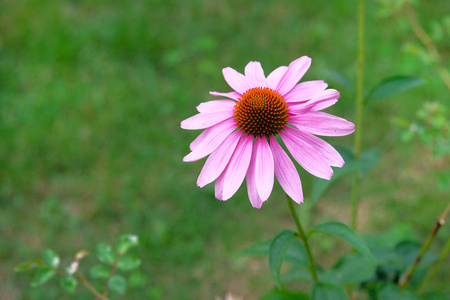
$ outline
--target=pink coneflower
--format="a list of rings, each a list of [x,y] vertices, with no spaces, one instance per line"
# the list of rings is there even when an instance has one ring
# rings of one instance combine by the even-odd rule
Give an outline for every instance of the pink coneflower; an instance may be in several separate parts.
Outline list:
[[[206,129],[190,145],[191,152],[182,161],[196,161],[210,154],[197,180],[197,186],[202,187],[215,180],[215,196],[220,200],[226,200],[232,197],[246,178],[249,198],[253,207],[260,208],[270,195],[273,187],[275,174],[282,188],[297,203],[303,203],[303,193],[299,175],[292,161],[274,137],[279,135],[294,159],[307,171],[315,176],[329,180],[333,174],[332,166],[341,167],[345,164],[341,156],[332,146],[314,135],[331,136],[343,136],[354,132],[354,124],[344,119],[319,111],[334,105],[341,94],[335,89],[326,89],[328,85],[321,80],[298,83],[310,66],[312,60],[304,55],[287,66],[282,66],[276,69],[266,77],[260,63],[251,61],[246,65],[244,75],[229,67],[222,70],[226,81],[234,91],[228,93],[210,92],[211,95],[229,98],[201,103],[197,108],[199,113],[181,122],[182,129]]]

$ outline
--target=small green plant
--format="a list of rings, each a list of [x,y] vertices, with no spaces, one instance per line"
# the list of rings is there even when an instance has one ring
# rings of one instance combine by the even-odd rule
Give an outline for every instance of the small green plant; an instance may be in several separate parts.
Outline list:
[[[95,253],[99,263],[93,265],[89,271],[89,277],[95,281],[95,285],[90,283],[80,268],[80,263],[89,253],[84,250],[80,250],[76,253],[73,261],[65,268],[61,265],[61,261],[59,256],[54,250],[48,249],[44,251],[42,258],[23,263],[15,267],[15,272],[25,272],[30,273],[33,277],[31,284],[32,287],[38,287],[48,282],[54,277],[59,276],[59,285],[66,291],[70,293],[74,293],[79,283],[89,290],[97,299],[107,300],[109,291],[115,292],[120,295],[124,295],[127,288],[127,281],[125,277],[117,273],[121,270],[125,272],[134,270],[141,265],[141,260],[134,254],[129,252],[130,249],[138,245],[139,241],[137,235],[123,234],[119,239],[115,248],[107,243],[101,243],[97,244]],[[102,290],[97,288],[103,286]],[[103,284],[96,284],[101,282]]]

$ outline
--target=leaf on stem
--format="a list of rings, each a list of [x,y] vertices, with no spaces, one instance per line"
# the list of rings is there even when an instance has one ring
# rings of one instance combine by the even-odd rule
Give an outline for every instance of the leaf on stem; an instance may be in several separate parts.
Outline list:
[[[344,287],[337,286],[330,284],[319,283],[315,283],[313,287],[312,298],[310,299],[315,300],[348,300],[347,294],[345,292],[343,288]],[[393,298],[382,298],[385,299],[395,299]]]
[[[94,279],[104,279],[108,278],[110,274],[110,270],[106,266],[98,264],[99,265],[96,265],[92,266],[89,272],[90,277]]]
[[[272,242],[269,249],[269,265],[271,274],[275,281],[278,287],[281,287],[280,274],[281,267],[287,251],[292,238],[296,236],[295,232],[291,230],[284,230],[277,235]]]
[[[108,281],[108,285],[109,289],[121,295],[123,295],[126,291],[126,282],[125,278],[119,275],[115,275]]]
[[[60,284],[63,289],[70,293],[76,292],[75,291],[78,283],[77,279],[72,276],[68,276],[66,277],[61,277],[60,280]]]
[[[289,291],[287,290],[282,290],[277,288],[273,288],[273,289],[261,297],[260,300],[308,300],[310,299],[308,295],[302,293]]]
[[[36,287],[41,285],[45,283],[51,279],[56,273],[53,269],[49,267],[38,269],[31,284],[32,287]]]
[[[117,268],[124,271],[129,271],[137,268],[141,265],[141,261],[137,256],[129,254],[120,257],[120,258],[117,264]]]
[[[112,247],[109,245],[105,243],[99,243],[101,244],[97,244],[96,251],[97,256],[99,260],[103,263],[111,265],[115,262],[116,256],[116,255]]]
[[[126,253],[129,249],[138,245],[139,242],[138,235],[124,234],[119,239],[117,247],[117,253],[122,254]]]
[[[416,77],[400,76],[394,76],[385,79],[382,81],[370,91],[368,95],[365,99],[365,103],[367,103],[374,100],[386,98],[394,95],[414,87],[422,85],[425,82],[421,79]]]
[[[53,250],[49,249],[48,249],[44,252],[43,257],[44,261],[47,265],[48,266],[52,268],[56,268],[58,267],[60,262],[60,258],[58,256]]]
[[[37,259],[32,261],[22,263],[18,265],[14,268],[14,272],[22,272],[29,271],[33,269],[42,267],[45,265],[43,260],[41,259]]]
[[[315,233],[327,233],[338,237],[342,239],[351,245],[373,264],[377,261],[362,238],[357,235],[353,230],[346,225],[342,223],[338,222],[328,222],[317,225],[310,229],[307,235],[308,237]]]

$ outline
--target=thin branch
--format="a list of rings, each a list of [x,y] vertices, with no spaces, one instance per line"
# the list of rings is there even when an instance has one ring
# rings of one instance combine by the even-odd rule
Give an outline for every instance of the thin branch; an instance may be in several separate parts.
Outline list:
[[[407,271],[401,278],[399,281],[399,286],[402,290],[406,287],[414,273],[418,265],[427,251],[436,236],[438,231],[445,223],[445,219],[447,215],[450,210],[450,202],[444,211],[438,219],[435,225],[425,241],[419,253],[414,262]]]
[[[76,274],[80,281],[83,285],[84,286],[96,296],[96,299],[107,300],[108,300],[106,296],[104,296],[88,282],[82,273],[83,272],[78,271],[77,270],[75,274]]]
[[[450,75],[448,71],[441,65],[442,61],[442,57],[441,57],[437,48],[434,42],[421,26],[417,16],[413,8],[409,2],[405,0],[404,6],[404,10],[406,14],[411,25],[413,31],[416,36],[422,43],[426,48],[431,57],[438,63],[438,71],[444,83],[450,91]]]

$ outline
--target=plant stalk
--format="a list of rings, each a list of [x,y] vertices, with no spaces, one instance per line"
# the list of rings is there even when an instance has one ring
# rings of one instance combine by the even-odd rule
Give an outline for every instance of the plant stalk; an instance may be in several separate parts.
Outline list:
[[[446,216],[450,210],[450,202],[444,211],[438,219],[435,225],[428,236],[423,245],[419,253],[414,262],[403,276],[399,279],[399,286],[402,290],[407,286],[409,282],[417,268],[418,265],[430,246],[437,234],[440,228],[445,224],[445,220]]]
[[[305,246],[310,264],[310,271],[314,282],[318,282],[318,278],[315,264],[309,244],[308,239],[302,227],[297,214],[295,208],[293,204],[293,200],[286,194],[286,196],[288,204],[290,211],[295,223],[298,230],[298,235],[299,237],[303,242]]]
[[[82,284],[91,292],[96,296],[96,299],[106,300],[108,299],[104,296],[98,291],[88,282],[84,276],[80,271],[76,271],[76,274]]]
[[[357,76],[356,97],[356,116],[355,127],[354,150],[354,157],[357,161],[360,157],[361,151],[361,142],[363,123],[363,94],[364,72],[364,6],[364,0],[358,0],[358,48],[357,52],[358,68]],[[354,231],[357,231],[358,205],[360,195],[359,191],[360,179],[360,171],[355,171],[353,175],[352,194],[352,216],[351,225]]]

